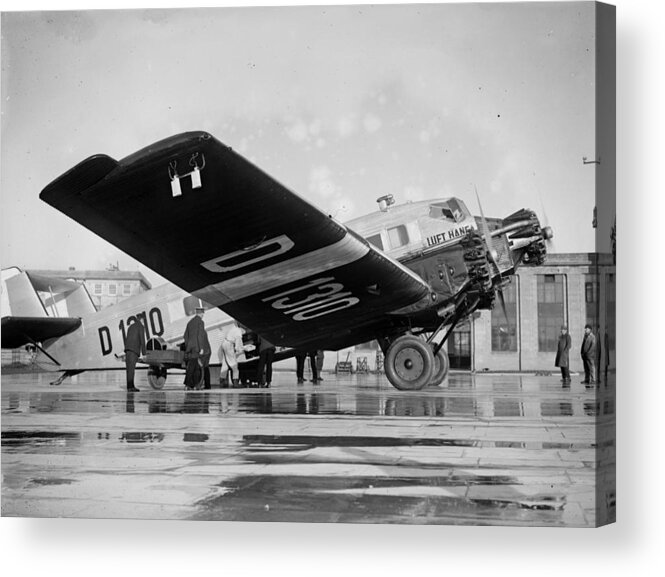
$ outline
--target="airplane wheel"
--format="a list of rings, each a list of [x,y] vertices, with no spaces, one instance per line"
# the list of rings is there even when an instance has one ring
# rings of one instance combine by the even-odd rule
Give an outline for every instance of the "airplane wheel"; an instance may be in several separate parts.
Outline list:
[[[443,382],[449,372],[450,364],[448,355],[443,346],[434,357],[434,366],[431,380],[429,384],[431,386],[438,386]]]
[[[384,368],[389,381],[396,388],[400,390],[419,390],[426,386],[431,381],[434,364],[434,358],[432,348],[422,339],[407,334],[395,340],[386,353]]]
[[[148,372],[148,382],[153,389],[157,390],[161,390],[164,386],[166,381],[167,375],[167,369],[163,367],[155,366],[150,366]]]

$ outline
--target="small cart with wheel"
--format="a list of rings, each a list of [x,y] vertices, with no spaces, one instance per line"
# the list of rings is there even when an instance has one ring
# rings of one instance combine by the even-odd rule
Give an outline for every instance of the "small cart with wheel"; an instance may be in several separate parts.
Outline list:
[[[168,349],[167,344],[161,337],[155,337],[148,340],[146,347],[146,354],[142,361],[143,363],[148,364],[148,382],[153,389],[159,390],[164,387],[168,373],[168,369],[185,369],[184,351],[176,349]]]

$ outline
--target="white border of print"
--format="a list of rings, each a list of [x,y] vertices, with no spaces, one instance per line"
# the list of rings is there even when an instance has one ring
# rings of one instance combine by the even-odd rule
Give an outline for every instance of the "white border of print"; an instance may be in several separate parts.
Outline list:
[[[3,571],[14,576],[42,574],[51,577],[61,575],[199,575],[203,574],[292,576],[299,575],[417,575],[425,571],[449,574],[530,576],[537,572],[539,577],[599,573],[605,575],[662,574],[665,564],[662,553],[662,523],[665,517],[662,483],[664,476],[661,413],[665,408],[663,379],[660,367],[663,319],[662,283],[657,274],[663,265],[661,222],[664,217],[662,189],[662,137],[652,127],[664,127],[662,57],[665,52],[661,4],[651,0],[617,0],[618,58],[618,167],[617,171],[618,245],[618,369],[618,523],[600,530],[461,527],[416,527],[380,525],[220,523],[35,519],[0,519]],[[62,2],[2,1],[2,11],[137,7],[125,2]],[[350,2],[278,2],[265,0],[250,2],[194,2],[195,6],[241,5],[328,4]],[[142,2],[141,7],[183,7],[188,2]]]

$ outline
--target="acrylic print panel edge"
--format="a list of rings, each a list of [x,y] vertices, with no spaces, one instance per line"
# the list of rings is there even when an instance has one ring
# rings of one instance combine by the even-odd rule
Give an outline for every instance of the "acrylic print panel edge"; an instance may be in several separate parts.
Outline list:
[[[598,406],[598,419],[596,425],[596,525],[601,526],[616,521],[616,390],[618,386],[616,379],[616,6],[596,2],[596,94],[595,98],[596,114],[595,125],[596,149],[591,168],[596,171],[595,188],[596,201],[594,218],[596,253],[596,277],[600,290],[596,332],[597,336],[599,386],[603,392],[603,400]],[[613,408],[609,411],[603,410],[608,404]]]

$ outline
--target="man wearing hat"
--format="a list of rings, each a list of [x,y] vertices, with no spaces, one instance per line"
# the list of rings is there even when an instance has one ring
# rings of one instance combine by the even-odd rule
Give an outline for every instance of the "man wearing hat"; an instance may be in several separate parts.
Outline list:
[[[590,385],[595,384],[595,367],[596,347],[595,338],[590,324],[586,324],[584,330],[585,332],[581,348],[581,355],[584,367],[585,377],[582,383]]]
[[[185,348],[185,357],[187,361],[185,382],[187,389],[198,388],[200,378],[197,378],[197,366],[201,366],[203,373],[204,389],[211,389],[209,364],[211,353],[211,348],[206,330],[205,329],[203,318],[205,310],[203,307],[196,307],[195,311],[195,315],[188,323],[184,334]]]
[[[571,339],[566,325],[562,325],[558,342],[557,352],[554,365],[561,368],[562,381],[564,387],[569,385],[571,381],[569,367],[569,353],[571,346]]]
[[[137,392],[140,390],[135,387],[134,381],[136,364],[141,356],[146,354],[146,346],[145,329],[142,323],[141,316],[137,316],[131,317],[133,320],[128,328],[125,343],[125,355],[126,373],[127,391],[132,392]]]

